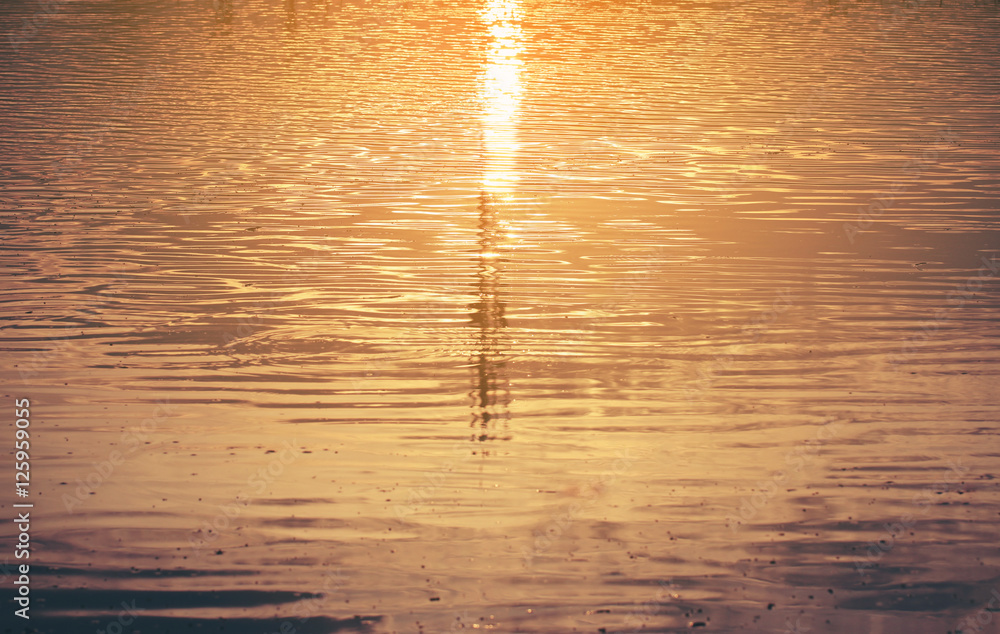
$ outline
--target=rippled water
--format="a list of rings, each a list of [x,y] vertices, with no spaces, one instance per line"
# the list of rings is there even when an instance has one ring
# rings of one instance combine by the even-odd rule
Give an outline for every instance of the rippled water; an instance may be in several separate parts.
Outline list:
[[[3,294],[4,396],[32,400],[32,626],[43,632],[441,632],[484,628],[504,632],[901,632],[994,631],[998,621],[998,328],[1000,7],[985,2],[758,2],[455,0],[134,2],[56,1],[1,7]],[[22,631],[9,605],[5,631]]]

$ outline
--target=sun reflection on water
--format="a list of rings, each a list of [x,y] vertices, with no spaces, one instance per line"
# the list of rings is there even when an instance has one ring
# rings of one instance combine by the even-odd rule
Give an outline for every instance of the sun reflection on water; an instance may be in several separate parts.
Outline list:
[[[506,364],[509,342],[506,335],[506,311],[501,279],[505,260],[502,254],[507,229],[502,214],[509,206],[518,179],[516,168],[518,148],[517,125],[521,88],[519,74],[522,62],[517,55],[522,52],[519,3],[515,0],[488,0],[480,15],[490,37],[480,93],[483,101],[482,128],[483,175],[480,196],[476,299],[471,305],[471,324],[477,332],[469,365],[474,369],[471,391],[473,440],[480,442],[510,438],[509,424],[511,396]]]
[[[516,165],[518,146],[516,125],[522,88],[519,75],[522,62],[517,56],[524,50],[520,24],[521,14],[519,2],[515,0],[488,0],[481,15],[491,37],[487,54],[487,61],[483,79],[482,96],[485,106],[483,118],[484,167],[483,184],[488,191],[505,191],[517,182]]]

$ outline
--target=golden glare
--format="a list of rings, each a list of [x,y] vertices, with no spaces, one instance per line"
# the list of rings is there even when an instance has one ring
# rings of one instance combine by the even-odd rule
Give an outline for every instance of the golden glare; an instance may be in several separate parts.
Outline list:
[[[488,0],[481,15],[491,37],[482,87],[482,95],[485,105],[483,120],[484,163],[483,185],[488,191],[499,192],[509,188],[517,181],[516,162],[518,146],[516,125],[521,93],[519,72],[522,62],[517,55],[523,51],[520,23],[520,6],[518,0]]]

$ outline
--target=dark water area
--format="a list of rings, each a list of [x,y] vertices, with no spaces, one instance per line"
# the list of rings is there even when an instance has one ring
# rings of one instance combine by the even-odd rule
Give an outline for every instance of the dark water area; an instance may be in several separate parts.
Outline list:
[[[2,502],[3,632],[438,633],[480,629],[501,632],[781,632],[962,633],[1000,631],[1000,389],[1000,142],[1000,5],[993,2],[690,2],[667,0],[321,0],[174,1],[53,0],[0,4],[0,211],[5,474],[15,477],[18,400],[30,400],[30,486],[7,482]],[[17,514],[30,502],[30,622],[17,616]]]

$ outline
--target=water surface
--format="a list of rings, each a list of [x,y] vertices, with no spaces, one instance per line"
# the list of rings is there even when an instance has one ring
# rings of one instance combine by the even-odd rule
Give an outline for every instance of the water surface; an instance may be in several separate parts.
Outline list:
[[[947,632],[990,618],[991,591],[1000,587],[997,546],[998,221],[999,15],[994,3],[638,2],[505,0],[76,2],[2,7],[2,169],[5,395],[32,400],[33,626],[46,633],[104,629],[117,622],[134,631],[431,632],[488,629],[504,632]]]

